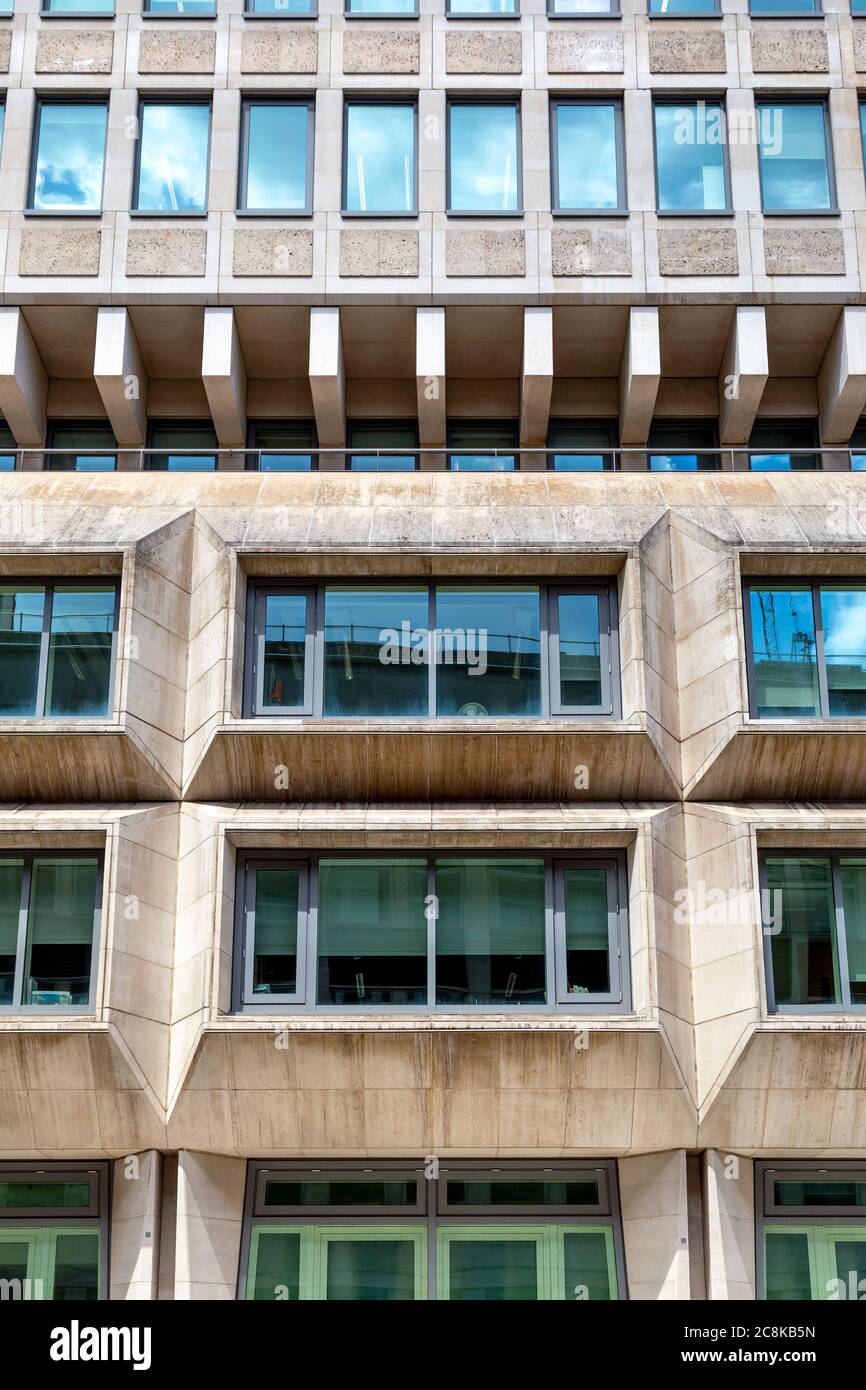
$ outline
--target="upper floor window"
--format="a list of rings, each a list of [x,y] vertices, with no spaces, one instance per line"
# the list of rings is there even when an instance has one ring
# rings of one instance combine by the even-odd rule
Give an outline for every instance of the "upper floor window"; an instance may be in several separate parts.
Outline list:
[[[746,587],[751,701],[751,713],[758,718],[866,717],[866,585],[850,581],[789,580],[750,582]]]
[[[720,12],[720,0],[649,0],[648,11],[653,16],[667,15],[716,14]]]
[[[44,717],[78,717],[103,718],[109,713],[117,626],[118,589],[114,583],[69,578],[50,582],[22,580],[0,584],[0,718]]]
[[[101,210],[108,107],[107,99],[73,99],[53,98],[37,98],[27,209],[40,212],[95,213]]]
[[[397,472],[414,471],[418,464],[418,455],[413,452],[398,452],[402,450],[413,451],[418,447],[417,429],[414,423],[385,425],[369,422],[349,424],[348,433],[351,452],[348,463],[350,470],[362,472]]]
[[[519,5],[519,0],[446,0],[446,15],[453,18],[474,17],[495,17],[518,16],[520,12]]]
[[[866,471],[866,425],[862,421],[855,429],[849,442],[849,447],[851,451],[851,467],[853,471]]]
[[[180,18],[201,17],[208,17],[216,15],[216,0],[143,0],[143,14],[148,15],[165,15],[176,16]]]
[[[835,187],[830,149],[829,113],[826,101],[821,99],[766,98],[756,102],[762,205],[765,212],[804,213],[836,210]]]
[[[770,1010],[806,1011],[847,1010],[866,1006],[866,854],[853,852],[826,854],[806,850],[798,854],[768,851],[762,856],[763,889],[775,930],[765,931],[768,1001]]]
[[[42,14],[63,15],[102,15],[113,16],[115,11],[114,0],[42,0],[41,10]]]
[[[0,1163],[0,1271],[6,1299],[32,1301],[92,1301],[105,1297],[108,1236],[108,1167],[106,1163],[81,1161],[49,1162],[42,1160],[35,1164],[18,1161]]]
[[[181,424],[168,423],[164,424],[155,423],[150,425],[147,461],[147,467],[154,471],[191,472],[214,472],[216,468],[216,435],[212,425],[203,423]]]
[[[654,122],[656,165],[657,205],[660,212],[694,213],[701,212],[725,212],[730,210],[726,155],[725,112],[722,102],[701,100],[691,102],[674,99],[655,101],[654,106]]]
[[[818,460],[815,452],[817,441],[815,423],[810,420],[783,421],[769,420],[759,420],[754,423],[749,443],[749,464],[751,471],[790,471],[817,470]]]
[[[54,471],[111,472],[116,468],[116,441],[110,426],[103,424],[86,425],[82,424],[61,425],[54,423],[49,428],[48,440],[51,450],[61,450],[65,452],[48,455],[46,461],[49,469]]]
[[[206,211],[207,201],[211,107],[209,101],[156,98],[145,98],[140,105],[133,210],[164,214],[200,214]]]
[[[272,18],[315,17],[317,13],[317,0],[244,0],[244,13],[250,15],[262,15]]]
[[[517,469],[517,426],[510,423],[498,425],[470,422],[466,423],[449,423],[447,433],[449,453],[449,471],[479,471],[512,472]]]
[[[8,426],[4,422],[0,422],[0,472],[10,472],[15,471],[16,463],[16,456],[14,451],[17,447],[14,437]]]
[[[556,451],[548,456],[548,467],[556,471],[611,471],[614,465],[614,457],[611,451],[615,443],[615,426],[613,422],[586,423],[570,422],[555,422],[550,425],[548,447]],[[576,453],[568,452],[573,449],[581,451]]]
[[[628,989],[621,962],[627,961],[625,862],[616,855],[549,858],[544,855],[446,854],[407,853],[398,855],[329,855],[312,859],[246,854],[239,865],[235,1008],[296,1006],[361,1009],[389,1007],[496,1008],[587,1006],[619,1009],[627,1006]],[[437,906],[432,920],[428,909],[431,899]]]
[[[607,16],[618,17],[621,13],[619,0],[547,0],[547,13],[549,17],[575,18],[588,17],[600,17]]]
[[[363,16],[418,17],[418,0],[345,0],[345,14],[350,17]]]
[[[416,167],[417,109],[416,103],[404,99],[374,100],[349,98],[344,103],[343,158],[343,187],[342,206],[345,213],[376,215],[412,215],[417,209]]]
[[[47,1009],[81,1011],[92,1004],[96,959],[95,949],[101,901],[102,855],[92,851],[14,852],[0,854],[0,1012]]]
[[[522,207],[522,184],[520,154],[520,128],[519,101],[513,100],[452,99],[448,106],[447,211],[452,212],[489,214],[521,212]]]
[[[717,444],[715,423],[709,422],[658,421],[652,423],[647,444],[649,470],[654,471],[708,471],[718,468],[717,456],[715,452]]]
[[[534,717],[549,714],[615,715],[619,704],[615,599],[612,586],[576,584],[553,588],[529,583],[435,583],[407,581],[381,584],[259,585],[250,594],[247,709],[249,716],[310,714],[328,717]]]
[[[248,467],[265,472],[308,472],[314,468],[315,426],[311,423],[300,422],[294,423],[262,422],[251,425],[249,442],[257,452],[248,462]]]
[[[286,101],[270,97],[245,99],[242,106],[241,147],[238,198],[238,211],[307,214],[312,213],[312,154],[314,105],[312,101]]]
[[[862,1300],[866,1269],[866,1166],[854,1159],[822,1161],[778,1160],[756,1163],[755,1179],[758,1226],[757,1255],[758,1297],[774,1301]]]
[[[552,205],[555,212],[605,212],[626,210],[625,167],[623,148],[622,106],[620,100],[600,99],[560,99],[551,100],[552,174]]]
[[[820,0],[749,0],[749,12],[754,15],[789,15],[818,14],[822,13]]]

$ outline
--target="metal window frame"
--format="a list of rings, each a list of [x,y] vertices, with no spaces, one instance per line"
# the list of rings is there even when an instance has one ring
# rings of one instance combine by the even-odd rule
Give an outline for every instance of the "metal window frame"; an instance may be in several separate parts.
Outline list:
[[[24,863],[22,875],[12,1003],[0,1005],[0,1016],[93,1016],[96,1011],[96,992],[105,864],[104,849],[53,849],[40,847],[0,851],[0,862],[7,859],[23,859]],[[92,858],[96,860],[96,883],[94,899],[88,1003],[84,1006],[66,1005],[22,1004],[25,963],[29,939],[30,897],[32,879],[33,861],[40,858]]]
[[[810,429],[813,443],[805,456],[813,458],[811,468],[801,469],[778,470],[779,472],[814,471],[821,471],[818,461],[818,454],[822,451],[817,420],[811,417],[799,418],[784,418],[777,420],[767,416],[754,420],[747,448],[749,471],[765,472],[777,470],[752,470],[752,456],[771,453],[787,453],[791,458],[803,456],[798,445],[791,449],[769,447],[761,448],[752,446],[751,437],[756,427],[764,425],[774,425],[780,428],[791,426],[806,427]]]
[[[137,110],[137,123],[129,215],[144,218],[208,218],[211,167],[210,166],[213,134],[213,91],[196,94],[186,92],[172,93],[153,93],[148,91],[139,94]],[[152,209],[139,207],[140,192],[141,157],[144,131],[143,110],[148,106],[181,106],[204,106],[208,112],[207,135],[205,155],[205,175],[204,204],[201,209],[191,210]]]
[[[520,451],[518,421],[514,419],[465,419],[448,417],[446,427],[447,472],[462,472],[454,467],[453,453],[470,453],[462,447],[458,450],[453,444],[453,429],[477,428],[479,430],[499,430],[508,431],[512,438],[512,445],[508,451],[480,447],[476,452],[480,454],[489,454],[492,459],[498,457],[514,457],[514,469],[506,471],[516,473],[520,471]],[[465,470],[469,472],[500,471],[493,469],[488,470]]]
[[[217,0],[209,0],[213,7],[210,13],[187,14],[180,10],[161,12],[153,12],[151,8],[151,0],[142,0],[142,16],[150,20],[158,20],[163,19],[187,21],[192,20],[212,20],[217,18],[218,6]]]
[[[631,1009],[629,968],[623,969],[623,955],[628,968],[630,961],[628,918],[628,889],[625,857],[622,851],[605,854],[586,853],[557,856],[553,861],[556,1003],[559,1009],[601,1005],[618,1008],[626,1013]],[[608,925],[608,952],[611,989],[607,992],[573,996],[566,991],[567,975],[564,888],[564,871],[583,867],[587,869],[604,869],[606,873]]]
[[[163,472],[169,470],[155,469],[152,464],[151,455],[155,452],[168,454],[176,451],[153,444],[153,435],[159,430],[209,429],[213,433],[214,443],[212,448],[198,450],[194,446],[178,447],[177,454],[192,457],[199,455],[214,458],[214,472],[218,471],[220,448],[214,424],[211,417],[201,417],[192,419],[170,419],[161,418],[147,420],[146,442],[143,451],[143,471]]]
[[[789,20],[794,19],[825,18],[825,13],[821,0],[812,0],[813,7],[811,11],[804,11],[793,8],[782,11],[762,12],[753,8],[752,0],[748,2],[748,13],[750,18],[754,17],[760,20],[767,19],[771,20],[776,19]]]
[[[414,461],[413,471],[417,472],[420,468],[420,455],[413,451],[420,448],[417,419],[413,417],[401,418],[377,418],[373,419],[353,418],[346,422],[346,439],[345,466],[346,472],[363,470],[352,470],[352,460],[355,455],[368,455],[376,451],[375,446],[367,451],[354,445],[352,436],[356,429],[374,428],[383,430],[399,428],[414,432],[414,448],[407,448],[406,454],[399,454],[400,457],[412,457]],[[391,453],[396,453],[396,446],[379,446]]]
[[[63,92],[36,93],[31,130],[25,215],[35,217],[60,217],[72,220],[78,218],[101,218],[103,211],[110,104],[110,94],[78,94],[71,90]],[[88,209],[78,209],[74,207],[38,208],[34,206],[34,200],[38,168],[42,113],[45,108],[52,106],[99,106],[104,108],[105,116],[99,207]]]
[[[255,12],[252,7],[253,0],[244,0],[242,15],[243,20],[269,20],[274,21],[287,20],[291,21],[296,20],[300,21],[318,18],[318,5],[317,0],[308,0],[310,8],[307,12],[297,13],[278,11],[269,12],[265,11]]]
[[[497,12],[493,10],[485,10],[481,9],[464,11],[455,13],[452,8],[453,0],[445,0],[445,13],[446,19],[457,20],[489,20],[497,22],[521,18],[520,0],[511,0],[515,8],[508,12]]]
[[[761,1164],[761,1188],[758,1195],[763,1197],[762,1219],[778,1218],[782,1222],[794,1217],[816,1224],[825,1224],[825,1217],[842,1217],[862,1222],[866,1228],[866,1206],[829,1205],[777,1206],[773,1191],[776,1181],[800,1182],[807,1183],[829,1178],[838,1181],[847,1181],[866,1185],[866,1165],[852,1166],[852,1160],[822,1161],[816,1159],[813,1167],[798,1160],[790,1160],[790,1166],[783,1166],[782,1161],[767,1160]]]
[[[259,418],[247,421],[247,449],[253,452],[247,454],[245,461],[245,471],[264,472],[261,468],[261,453],[269,454],[290,453],[289,449],[283,450],[257,445],[256,434],[260,428],[305,428],[310,430],[311,442],[309,453],[311,460],[310,472],[319,471],[318,451],[318,437],[315,420],[306,418],[292,419],[272,419]],[[297,470],[302,473],[308,470]]]
[[[419,95],[417,90],[406,94],[385,92],[381,93],[356,93],[351,89],[345,89],[343,95],[341,125],[341,188],[340,217],[352,219],[406,219],[417,218],[419,214]],[[412,147],[413,169],[412,210],[351,210],[347,208],[349,143],[349,113],[352,106],[383,107],[403,106],[411,109],[413,114],[413,136]],[[369,15],[362,18],[383,18],[384,16]],[[407,20],[417,16],[401,16]]]
[[[424,1162],[411,1164],[400,1160],[330,1160],[317,1163],[306,1160],[276,1160],[252,1163],[252,1186],[250,1214],[256,1221],[276,1218],[309,1216],[320,1222],[344,1224],[349,1220],[380,1216],[405,1218],[423,1216],[427,1213],[427,1183],[424,1177]],[[325,1206],[299,1205],[266,1206],[264,1201],[266,1185],[270,1181],[320,1182],[362,1180],[366,1178],[373,1180],[416,1181],[416,1202],[409,1204],[384,1207],[380,1205]]]
[[[235,215],[243,217],[311,218],[314,212],[313,197],[315,144],[315,94],[306,96],[263,93],[249,93],[242,96],[239,130],[239,149]],[[307,137],[305,149],[305,200],[303,209],[271,208],[267,209],[249,208],[246,204],[248,189],[250,132],[250,109],[254,106],[303,107],[307,108]]]
[[[755,1160],[754,1190],[756,1276],[756,1300],[766,1302],[765,1277],[765,1236],[768,1230],[791,1224],[792,1220],[797,1224],[809,1227],[826,1225],[828,1217],[833,1218],[833,1208],[812,1209],[799,1215],[797,1208],[786,1208],[783,1216],[781,1209],[767,1210],[766,1196],[768,1181],[790,1174],[800,1177],[818,1178],[822,1174],[835,1174],[857,1172],[859,1181],[866,1181],[866,1167],[852,1170],[852,1160],[848,1159],[804,1161],[800,1159]],[[859,1225],[861,1221],[866,1231],[866,1209],[857,1209],[862,1213],[859,1217],[854,1215],[846,1207],[844,1219],[846,1224]]]
[[[559,454],[580,457],[582,453],[599,454],[610,463],[606,463],[601,471],[605,473],[618,471],[616,452],[618,445],[618,419],[609,417],[605,418],[557,417],[549,421],[547,440],[548,455],[546,461],[546,471],[567,473],[572,470],[556,470],[554,466],[554,455]],[[562,430],[583,428],[605,430],[608,434],[608,445],[595,449],[589,446],[584,450],[575,446],[557,445],[555,438],[557,431]]]
[[[59,1220],[75,1222],[82,1219],[100,1216],[102,1204],[101,1191],[104,1184],[104,1173],[96,1170],[96,1166],[82,1162],[78,1169],[63,1161],[57,1164],[58,1171],[51,1171],[51,1164],[31,1167],[25,1162],[6,1161],[0,1164],[0,1183],[18,1180],[35,1186],[69,1182],[88,1182],[90,1197],[86,1206],[74,1208],[48,1205],[18,1209],[21,1215],[13,1217],[7,1215],[7,1209],[0,1206],[0,1227],[10,1224],[30,1225],[35,1220]]]
[[[679,418],[653,417],[646,444],[647,473],[665,473],[669,470],[652,470],[651,459],[658,455],[670,455],[680,452],[679,446],[671,446],[667,449],[661,446],[651,444],[651,436],[654,429],[658,427],[686,435],[697,427],[707,427],[713,439],[712,445],[694,446],[684,443],[682,447],[682,452],[694,453],[699,460],[709,452],[713,456],[712,467],[705,469],[699,467],[695,470],[698,474],[718,472],[720,468],[720,453],[717,417],[697,417],[686,420]]]
[[[2,587],[27,589],[40,587],[44,593],[39,662],[37,678],[36,707],[33,714],[21,717],[28,719],[55,719],[110,718],[113,712],[116,675],[120,601],[120,581],[112,576],[87,575],[81,576],[71,574],[48,577],[40,576],[7,576],[1,581]],[[106,696],[106,716],[72,715],[53,715],[46,713],[47,672],[55,589],[68,587],[93,588],[114,588],[115,595],[109,663],[109,681]],[[18,716],[0,716],[0,730],[5,719]]]
[[[105,451],[106,455],[111,453],[115,461],[115,471],[117,462],[117,442],[110,422],[106,420],[93,419],[71,420],[48,420],[46,448],[54,449],[58,447],[55,443],[56,432],[61,429],[104,429],[111,435],[114,442],[112,448]],[[66,449],[64,453],[68,456],[77,458],[81,455],[81,451],[74,451]],[[48,471],[54,471],[55,456],[48,459]],[[91,450],[90,455],[95,451]]]
[[[682,96],[664,94],[652,96],[652,126],[655,204],[656,215],[663,217],[721,217],[734,215],[728,148],[726,94],[690,94]],[[725,208],[708,209],[702,208],[661,208],[659,173],[659,146],[656,113],[658,108],[668,106],[683,109],[690,107],[698,108],[702,103],[705,108],[719,107],[723,136],[721,146],[725,196]]]
[[[38,16],[41,20],[48,19],[71,19],[76,20],[84,18],[93,19],[114,20],[117,16],[116,5],[112,4],[111,10],[101,10],[88,8],[86,4],[82,4],[82,8],[71,11],[55,11],[50,9],[46,0],[40,0]],[[14,13],[10,11],[9,17]]]
[[[755,104],[757,140],[756,147],[761,199],[761,214],[766,217],[839,216],[839,211],[835,166],[835,161],[828,93],[821,92],[792,94],[785,92],[776,93],[755,93]],[[819,105],[823,108],[825,143],[825,156],[830,204],[829,208],[767,208],[764,187],[762,145],[760,140],[761,112],[765,107],[783,107],[788,105]],[[789,18],[792,16],[779,14],[775,18]]]
[[[555,216],[579,218],[628,217],[627,170],[626,166],[623,100],[621,95],[610,96],[600,92],[595,94],[551,94],[549,98],[549,131],[551,186],[551,213]],[[614,115],[617,206],[613,208],[580,208],[562,207],[560,200],[560,187],[558,150],[559,110],[561,106],[578,107],[612,107]]]
[[[46,1181],[69,1180],[80,1181],[82,1172],[91,1179],[98,1209],[93,1215],[88,1215],[79,1209],[46,1209],[46,1216],[36,1217],[32,1208],[18,1218],[0,1214],[0,1231],[33,1228],[34,1218],[46,1226],[62,1229],[78,1225],[84,1219],[99,1228],[99,1300],[103,1301],[109,1298],[110,1278],[110,1218],[112,1191],[112,1169],[110,1163],[104,1160],[24,1161],[0,1160],[0,1182],[12,1174],[30,1180],[44,1174]]]
[[[568,20],[577,21],[585,19],[596,20],[610,18],[623,18],[619,0],[610,0],[609,8],[577,13],[558,11],[556,7],[556,0],[547,0],[546,19]]]
[[[292,994],[268,994],[266,1004],[277,1006],[304,1004],[306,996],[307,966],[306,962],[311,898],[310,889],[310,859],[302,854],[296,857],[274,851],[244,854],[240,859],[239,865],[234,960],[240,963],[240,970],[233,971],[233,1011],[240,1012],[259,1007],[259,997],[252,991],[252,976],[255,941],[255,894],[256,876],[259,870],[275,867],[299,870],[299,895],[297,920],[296,989]]]
[[[523,218],[524,212],[522,115],[522,91],[515,95],[465,92],[447,95],[445,128],[446,146],[446,200],[445,213],[446,217],[481,218]],[[515,118],[516,182],[516,207],[512,209],[457,209],[452,206],[452,110],[457,106],[496,106],[513,108]]]
[[[511,1216],[558,1217],[572,1222],[594,1224],[599,1216],[611,1216],[613,1212],[611,1197],[611,1162],[587,1159],[534,1164],[523,1159],[492,1165],[482,1160],[456,1159],[440,1163],[434,1207],[435,1214],[449,1221],[465,1218],[468,1224],[476,1224],[480,1218],[487,1218],[499,1224],[502,1218]],[[525,1204],[469,1205],[451,1205],[448,1201],[448,1181],[476,1182],[481,1181],[580,1181],[587,1174],[597,1182],[598,1199],[597,1203],[582,1205]]]
[[[412,12],[404,11],[389,11],[358,13],[353,13],[350,8],[350,0],[343,0],[342,18],[349,20],[383,20],[394,21],[418,19],[420,13],[419,0],[413,0],[413,8]]]
[[[712,9],[679,10],[668,12],[655,11],[652,7],[652,0],[647,0],[647,15],[651,20],[660,19],[664,20],[671,19],[712,18],[721,16],[722,10],[720,0],[712,0]]]
[[[316,658],[317,650],[318,586],[300,583],[299,584],[249,585],[247,596],[247,627],[245,689],[245,707],[249,712],[247,717],[311,716],[315,713],[316,682],[320,674]],[[304,646],[304,692],[301,704],[294,706],[272,706],[264,703],[264,657],[265,631],[264,616],[267,599],[271,596],[303,596],[306,600],[306,626]]]
[[[605,715],[611,718],[620,718],[617,683],[614,679],[614,669],[619,670],[618,635],[618,617],[616,609],[616,595],[611,584],[576,583],[551,586],[547,591],[547,606],[546,623],[550,669],[550,715],[567,715],[581,717],[585,715]],[[601,703],[596,706],[567,705],[561,699],[561,666],[558,601],[560,597],[573,594],[596,595],[599,606],[599,657],[601,681]]]

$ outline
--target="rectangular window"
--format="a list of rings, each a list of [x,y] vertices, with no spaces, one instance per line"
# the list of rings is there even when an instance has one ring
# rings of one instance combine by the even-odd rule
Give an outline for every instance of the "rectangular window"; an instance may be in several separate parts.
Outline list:
[[[562,98],[551,100],[552,174],[552,205],[555,212],[597,213],[602,212],[624,212],[627,206],[623,144],[622,103],[618,100],[577,100]]]
[[[90,15],[113,16],[115,11],[114,0],[42,0],[41,14],[64,15]]]
[[[866,1278],[866,1167],[850,1160],[826,1160],[805,1164],[795,1160],[775,1160],[755,1163],[758,1297],[771,1301],[862,1301]]]
[[[448,105],[447,209],[449,213],[514,214],[522,211],[522,184],[520,150],[520,107],[518,101],[494,101],[474,99],[453,99]]]
[[[118,591],[114,583],[70,579],[56,582],[22,581],[0,584],[0,718],[50,717],[69,718],[105,718],[109,712],[116,643]]]
[[[417,0],[345,0],[345,13],[347,17],[367,16],[414,17],[418,16],[418,5]]]
[[[766,937],[769,1003],[773,1010],[848,1010],[866,1005],[866,858],[853,852],[830,855],[807,853],[796,856],[769,852],[762,857],[768,905],[780,930]]]
[[[16,463],[16,456],[14,451],[17,447],[13,434],[5,423],[0,422],[0,472],[10,472],[15,471]]]
[[[764,472],[817,470],[818,460],[815,452],[817,437],[815,423],[809,420],[791,421],[764,420],[754,423],[749,443],[749,465],[751,471]]]
[[[140,103],[133,210],[168,215],[192,215],[206,213],[207,201],[211,108],[210,101],[148,98]]]
[[[413,215],[417,210],[416,146],[417,142],[417,106],[413,100],[362,100],[351,98],[344,102],[342,209],[344,213],[367,215]]]
[[[0,1283],[8,1300],[68,1300],[91,1301],[106,1297],[108,1232],[108,1165],[104,1163],[71,1162],[55,1163],[40,1161],[38,1165],[19,1162],[0,1162]]]
[[[199,472],[214,472],[216,468],[216,453],[217,443],[215,431],[211,425],[200,423],[186,424],[151,424],[149,431],[149,440],[147,456],[147,468],[154,471]]]
[[[28,209],[36,212],[91,213],[101,211],[108,108],[107,99],[37,98],[28,193]]]
[[[866,717],[866,585],[851,581],[788,581],[751,582],[746,586],[752,715],[758,718]]]
[[[820,0],[749,0],[749,12],[753,15],[760,16],[818,14],[822,13]]]
[[[557,471],[611,471],[614,467],[614,456],[611,451],[615,444],[615,424],[611,422],[590,423],[558,422],[550,425],[548,441],[548,448],[556,452],[548,455],[548,468]]]
[[[710,471],[718,468],[717,441],[715,424],[711,422],[698,423],[673,421],[669,422],[654,422],[651,427],[648,440],[648,461],[650,471]]]
[[[446,16],[458,18],[469,17],[497,17],[518,16],[520,12],[519,7],[519,0],[446,0]]]
[[[475,471],[514,472],[517,467],[517,427],[513,424],[494,425],[485,423],[449,423],[447,430],[448,446],[448,462],[450,471]]]
[[[280,18],[315,17],[317,13],[317,7],[316,0],[244,0],[244,13],[248,15],[265,16],[276,19]]]
[[[0,854],[0,1011],[49,1010],[81,1011],[91,1007],[96,959],[94,944],[97,937],[101,900],[102,855],[87,851],[45,853],[23,851]]]
[[[263,422],[250,427],[250,442],[256,453],[248,457],[247,468],[267,472],[310,472],[315,466],[314,450],[316,443],[315,424],[302,422],[294,423]]]
[[[804,100],[767,98],[756,102],[762,205],[765,212],[804,213],[836,210],[828,109],[826,101],[820,99]]]
[[[726,158],[725,110],[723,104],[716,100],[687,101],[675,99],[655,101],[654,105],[657,205],[659,212],[689,213],[730,212],[730,199]]]
[[[110,426],[102,424],[88,425],[68,425],[52,424],[49,428],[49,446],[51,450],[63,451],[47,455],[48,468],[53,471],[107,472],[116,470],[116,441]]]
[[[852,471],[866,471],[866,424],[861,420],[853,433],[849,442],[850,456],[850,463]]]
[[[619,0],[547,0],[547,9],[548,17],[554,18],[617,17],[621,14]]]
[[[201,17],[208,17],[216,15],[216,0],[143,0],[143,13],[147,15],[168,15],[180,18]]]
[[[649,0],[648,11],[652,16],[665,16],[718,14],[720,10],[719,0]]]
[[[348,466],[351,471],[368,472],[403,472],[416,470],[419,456],[413,452],[400,453],[399,450],[415,450],[418,446],[417,428],[414,423],[410,425],[404,424],[384,425],[367,422],[350,424],[348,428],[348,441],[352,451],[349,457]]]
[[[286,101],[271,97],[245,98],[242,105],[241,148],[238,198],[238,211],[302,215],[312,214],[312,192],[314,105],[313,101]]]

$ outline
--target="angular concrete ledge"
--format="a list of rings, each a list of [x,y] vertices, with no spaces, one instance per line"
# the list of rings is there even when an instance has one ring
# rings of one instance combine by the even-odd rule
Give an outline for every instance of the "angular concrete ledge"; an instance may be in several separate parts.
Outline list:
[[[88,720],[86,728],[61,721],[22,721],[11,728],[6,724],[0,725],[0,801],[60,802],[168,801],[179,797],[179,788],[142,747],[132,730],[113,724],[96,725]]]
[[[799,723],[793,729],[789,722],[761,721],[735,731],[709,765],[684,789],[689,800],[738,800],[783,798],[787,800],[866,800],[866,720],[826,720]]]

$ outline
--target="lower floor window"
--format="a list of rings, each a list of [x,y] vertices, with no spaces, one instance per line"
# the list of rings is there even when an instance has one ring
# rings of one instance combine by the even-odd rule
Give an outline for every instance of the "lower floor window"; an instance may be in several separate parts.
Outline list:
[[[100,917],[102,856],[96,852],[59,851],[51,853],[21,851],[0,856],[0,1009],[19,1010],[54,1008],[81,1010],[91,1007],[96,957],[94,947]]]
[[[853,1167],[844,1161],[804,1166],[793,1160],[758,1164],[756,1174],[759,1230],[759,1294],[768,1300],[818,1301],[861,1300],[866,1294],[866,1167]]]
[[[90,1301],[105,1297],[107,1230],[107,1164],[36,1165],[0,1163],[0,1288],[10,1300]]]

